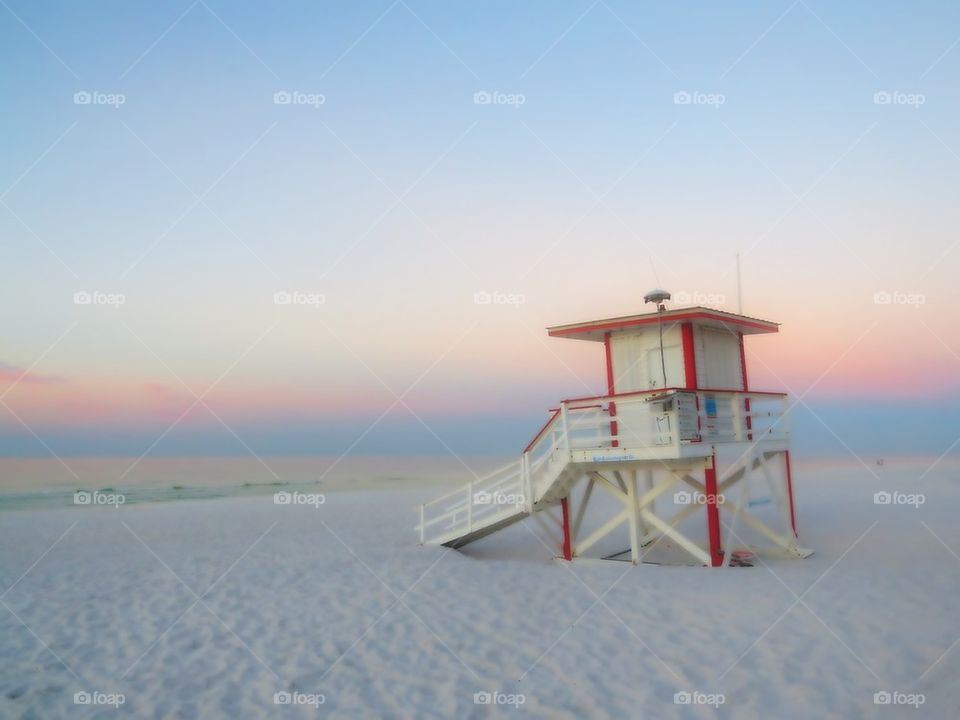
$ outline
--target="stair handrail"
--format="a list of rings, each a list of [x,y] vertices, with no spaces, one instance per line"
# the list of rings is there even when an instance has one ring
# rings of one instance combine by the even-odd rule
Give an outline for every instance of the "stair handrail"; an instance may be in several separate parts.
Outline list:
[[[460,494],[462,492],[464,485],[474,483],[484,483],[498,475],[517,465],[519,461],[515,459],[482,476],[480,476],[463,484],[458,485],[457,488],[424,504],[428,507],[438,504],[443,501]]]

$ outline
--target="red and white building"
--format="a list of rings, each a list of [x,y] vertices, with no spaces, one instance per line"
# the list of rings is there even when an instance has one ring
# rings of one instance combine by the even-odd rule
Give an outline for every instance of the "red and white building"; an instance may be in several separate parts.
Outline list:
[[[567,560],[585,556],[625,534],[630,548],[604,557],[639,562],[658,556],[656,561],[721,566],[753,553],[807,557],[811,553],[798,545],[789,444],[787,394],[750,389],[744,344],[748,336],[779,332],[777,323],[703,307],[666,310],[656,312],[548,327],[550,337],[590,341],[603,346],[607,395],[563,400],[517,460],[421,507],[420,543],[460,547],[531,516],[556,539],[559,556]],[[607,496],[607,503],[597,502],[597,491]]]

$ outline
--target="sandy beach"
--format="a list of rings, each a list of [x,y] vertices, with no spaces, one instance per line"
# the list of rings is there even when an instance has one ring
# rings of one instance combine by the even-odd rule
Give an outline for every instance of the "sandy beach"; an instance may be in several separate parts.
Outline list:
[[[797,469],[803,538],[817,553],[806,561],[772,560],[747,570],[556,561],[530,520],[461,551],[416,545],[416,505],[436,490],[329,491],[319,503],[275,505],[273,496],[13,512],[0,514],[0,635],[0,715],[7,717],[395,717],[399,718],[564,717],[821,717],[951,717],[960,697],[956,685],[960,571],[960,530],[953,516],[959,494],[956,463],[942,463],[919,480],[926,463],[877,467],[810,465]],[[923,494],[923,504],[876,505],[875,491]],[[715,705],[683,705],[684,692],[718,700]],[[876,705],[877,692],[899,693],[900,704]]]

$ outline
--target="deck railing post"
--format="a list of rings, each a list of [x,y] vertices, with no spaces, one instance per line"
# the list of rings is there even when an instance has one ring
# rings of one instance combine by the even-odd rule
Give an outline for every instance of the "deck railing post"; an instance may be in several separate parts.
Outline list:
[[[787,396],[783,396],[780,401],[782,410],[782,424],[784,439],[789,441],[791,434],[791,421],[789,409],[790,407]]]
[[[673,418],[673,424],[672,445],[677,456],[680,457],[680,447],[682,443],[681,438],[681,414],[679,397],[678,395],[674,403]]]
[[[745,418],[743,413],[741,412],[743,408],[741,404],[740,397],[736,394],[730,394],[730,407],[731,411],[734,436],[737,442],[743,442],[745,435]],[[748,398],[743,401],[749,403]]]
[[[532,480],[530,471],[529,456],[529,452],[525,452],[522,457],[523,492],[525,493],[525,498],[527,509],[529,513],[533,513],[533,501]]]
[[[570,443],[568,427],[567,406],[565,402],[561,404],[561,422],[563,441],[563,449],[568,457],[570,453]]]
[[[467,488],[467,523],[468,533],[472,531],[473,517],[472,519],[473,491],[473,481],[469,481]]]

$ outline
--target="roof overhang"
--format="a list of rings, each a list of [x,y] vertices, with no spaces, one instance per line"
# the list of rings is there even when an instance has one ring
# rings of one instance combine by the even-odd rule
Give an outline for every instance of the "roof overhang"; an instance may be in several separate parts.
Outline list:
[[[547,328],[548,335],[554,337],[563,337],[603,342],[607,333],[619,333],[642,329],[646,326],[656,325],[660,317],[665,326],[683,322],[746,334],[774,333],[779,331],[779,323],[704,307],[703,306],[679,309],[597,320],[551,327]]]

